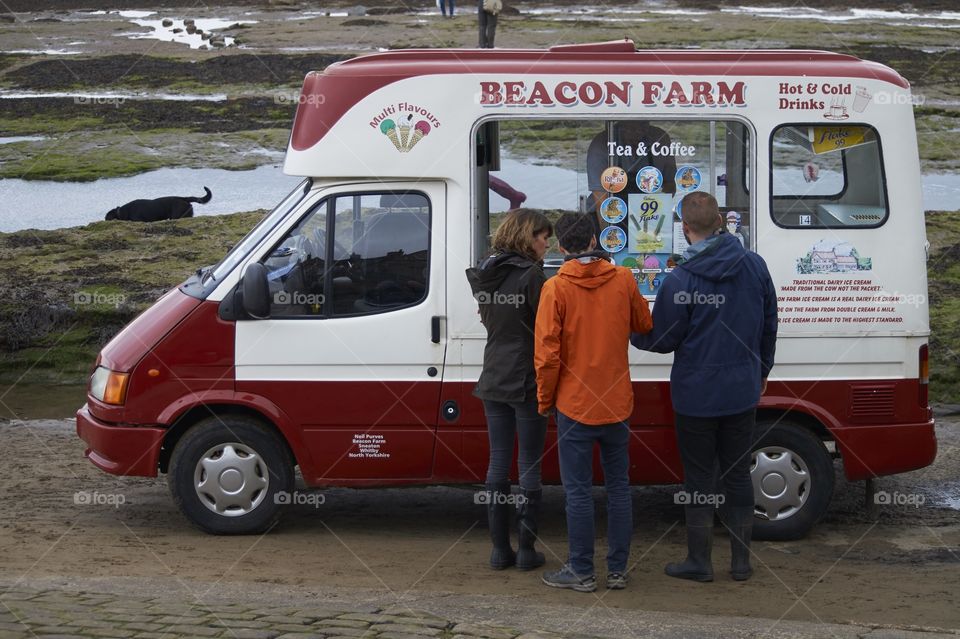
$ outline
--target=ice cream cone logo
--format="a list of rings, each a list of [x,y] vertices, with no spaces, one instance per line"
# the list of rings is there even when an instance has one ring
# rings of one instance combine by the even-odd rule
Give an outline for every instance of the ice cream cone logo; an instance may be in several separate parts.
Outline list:
[[[420,120],[416,124],[409,140],[406,146],[406,151],[408,151],[414,147],[422,138],[430,133],[431,127],[429,123],[424,120]]]
[[[380,125],[381,132],[387,136],[394,145],[398,151],[404,152],[404,150],[399,139],[396,125],[392,119],[385,119]]]
[[[413,114],[409,114],[405,120],[401,120],[399,126],[391,119],[384,119],[380,124],[380,131],[392,142],[394,146],[399,152],[404,153],[410,151],[420,140],[431,132],[431,125],[425,120],[419,120],[416,124],[411,126]]]
[[[405,120],[402,120],[398,126],[400,142],[402,147],[400,150],[405,153],[409,148],[408,144],[410,131],[411,131],[411,123],[413,114],[409,114]]]

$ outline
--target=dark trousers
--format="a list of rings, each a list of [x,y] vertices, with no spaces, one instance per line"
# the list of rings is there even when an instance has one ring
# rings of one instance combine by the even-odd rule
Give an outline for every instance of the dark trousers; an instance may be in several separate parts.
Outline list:
[[[439,0],[439,6],[443,14],[447,15],[446,7],[449,6],[449,15],[452,16],[454,15],[455,7],[455,0]]]
[[[607,562],[608,572],[626,572],[633,524],[629,476],[629,449],[630,430],[627,421],[604,425],[584,425],[557,411],[558,452],[561,476],[566,498],[566,509],[569,543],[569,565],[576,574],[583,577],[594,575],[594,549],[595,517],[592,493],[593,481],[593,454],[595,446],[599,445],[607,498],[607,531],[608,545]]]
[[[738,507],[752,507],[755,503],[750,471],[753,434],[755,423],[755,408],[739,414],[709,418],[675,415],[676,434],[684,472],[684,483],[690,505],[703,505],[716,502],[707,498],[715,494],[716,465],[719,459],[720,481],[727,506]]]
[[[529,490],[537,490],[541,488],[541,460],[543,456],[547,419],[538,413],[537,400],[528,402],[511,404],[484,400],[483,404],[488,427],[490,450],[489,464],[486,481],[488,485],[495,485],[507,482],[513,457],[515,441],[519,440],[518,466],[520,487]]]
[[[483,0],[478,0],[479,36],[479,48],[494,48],[494,41],[498,16],[493,14],[488,13],[483,10]]]

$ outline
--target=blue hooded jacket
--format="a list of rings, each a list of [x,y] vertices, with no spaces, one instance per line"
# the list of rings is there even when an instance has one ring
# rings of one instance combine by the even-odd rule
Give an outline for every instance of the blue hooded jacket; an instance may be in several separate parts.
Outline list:
[[[675,352],[670,380],[673,409],[679,414],[696,417],[711,417],[736,414],[754,408],[759,400],[762,382],[768,375],[774,363],[777,328],[777,302],[776,291],[764,260],[757,254],[744,249],[737,238],[729,234],[722,234],[689,260],[682,263],[664,278],[653,309],[653,330],[646,334],[633,334],[630,342],[639,349],[664,353]]]

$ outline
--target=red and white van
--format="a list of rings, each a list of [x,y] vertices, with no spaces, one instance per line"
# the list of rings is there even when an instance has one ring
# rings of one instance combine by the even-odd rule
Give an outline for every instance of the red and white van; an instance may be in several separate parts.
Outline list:
[[[844,55],[815,51],[639,51],[623,41],[537,50],[410,50],[361,56],[306,76],[289,144],[284,171],[306,179],[219,262],[168,292],[102,349],[91,378],[87,404],[77,413],[77,428],[93,464],[111,474],[145,476],[166,473],[173,497],[188,519],[210,533],[251,533],[274,523],[293,488],[295,466],[308,486],[386,486],[483,482],[487,460],[487,437],[481,403],[470,394],[481,369],[485,333],[463,272],[487,251],[489,235],[508,203],[487,189],[495,176],[527,194],[526,207],[596,211],[602,239],[618,263],[634,268],[641,291],[651,299],[683,243],[676,203],[686,191],[712,191],[744,244],[764,256],[778,288],[781,320],[775,368],[760,406],[753,470],[758,538],[792,538],[804,535],[826,510],[833,488],[835,459],[851,481],[923,468],[936,457],[934,423],[927,397],[926,245],[917,150],[909,83],[890,68]],[[640,485],[681,482],[667,379],[672,357],[630,350],[636,401],[630,452],[632,481]],[[551,427],[543,467],[545,482],[560,482]],[[659,132],[643,140],[622,134],[638,121]],[[600,162],[605,180],[588,173]]]

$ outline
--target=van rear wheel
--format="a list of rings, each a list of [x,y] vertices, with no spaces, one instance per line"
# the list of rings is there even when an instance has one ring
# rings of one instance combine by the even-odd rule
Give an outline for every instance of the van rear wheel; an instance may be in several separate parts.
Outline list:
[[[172,454],[167,480],[174,501],[185,517],[200,529],[213,534],[253,534],[265,532],[277,522],[282,512],[282,504],[293,489],[293,467],[284,443],[278,436],[254,419],[238,416],[205,419],[189,429],[178,442]],[[286,494],[277,498],[279,492]]]
[[[755,512],[753,538],[764,540],[792,540],[804,537],[826,512],[832,497],[834,486],[834,470],[831,457],[821,441],[809,430],[794,423],[769,421],[757,423],[756,432],[757,436],[752,453],[751,472],[755,496]]]

